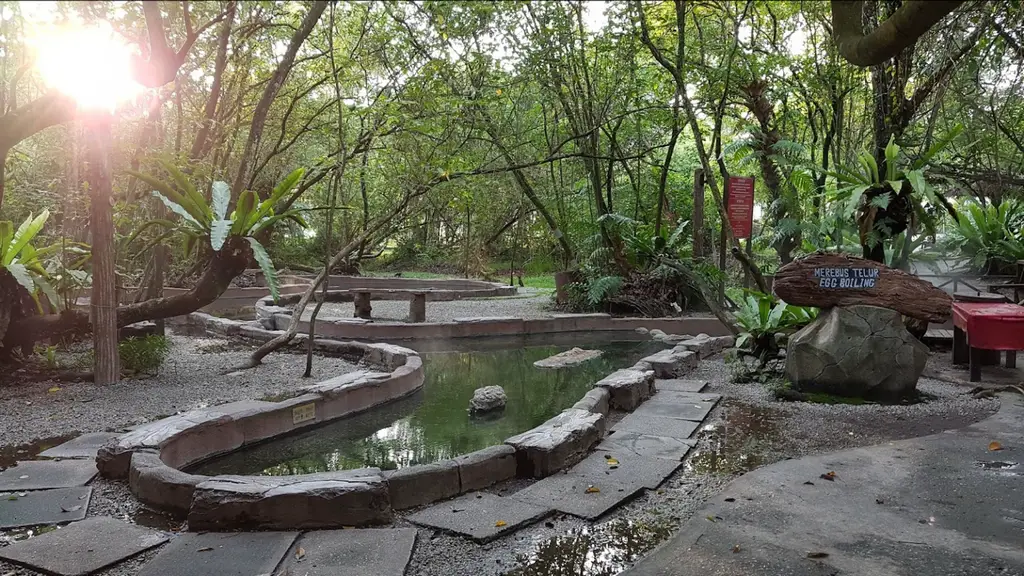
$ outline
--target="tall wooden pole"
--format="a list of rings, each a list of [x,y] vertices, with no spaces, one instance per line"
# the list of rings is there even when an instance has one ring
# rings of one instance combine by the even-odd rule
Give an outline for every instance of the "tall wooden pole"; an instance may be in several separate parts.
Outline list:
[[[118,347],[116,275],[115,270],[111,162],[110,154],[112,116],[102,113],[96,113],[86,118],[87,174],[91,204],[90,226],[92,239],[92,287],[90,305],[94,354],[94,382],[100,385],[116,383],[120,375]]]

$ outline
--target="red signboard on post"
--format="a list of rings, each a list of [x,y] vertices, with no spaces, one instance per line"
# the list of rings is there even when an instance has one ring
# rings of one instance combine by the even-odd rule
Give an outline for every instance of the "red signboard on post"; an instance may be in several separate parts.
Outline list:
[[[734,236],[738,239],[749,238],[752,233],[752,224],[754,197],[754,177],[729,177],[727,185],[727,196],[726,201],[728,218]]]

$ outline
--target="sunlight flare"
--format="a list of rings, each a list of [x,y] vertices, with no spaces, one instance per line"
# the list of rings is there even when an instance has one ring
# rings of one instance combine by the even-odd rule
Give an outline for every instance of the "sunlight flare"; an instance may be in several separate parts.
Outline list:
[[[84,109],[111,112],[120,104],[131,101],[142,92],[143,87],[132,78],[131,69],[132,50],[122,38],[117,35],[107,23],[93,26],[54,26],[40,29],[33,39],[37,57],[36,65],[45,83],[50,87],[72,98]]]

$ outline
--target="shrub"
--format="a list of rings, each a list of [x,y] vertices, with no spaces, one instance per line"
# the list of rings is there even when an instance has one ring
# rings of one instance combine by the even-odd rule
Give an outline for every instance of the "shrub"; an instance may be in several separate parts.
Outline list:
[[[127,372],[143,374],[156,374],[169,352],[169,341],[163,336],[153,335],[142,337],[131,337],[119,343],[119,352],[122,369]]]

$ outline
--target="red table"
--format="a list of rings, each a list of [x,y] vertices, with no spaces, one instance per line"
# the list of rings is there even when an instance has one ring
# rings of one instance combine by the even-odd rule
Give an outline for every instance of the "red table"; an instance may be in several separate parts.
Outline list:
[[[1015,367],[1017,350],[1024,350],[1024,306],[1008,303],[982,303],[954,302],[952,306],[954,328],[953,357],[954,364],[961,364],[967,361],[970,366],[970,381],[975,382],[981,379],[980,371],[985,350],[1006,351],[1006,366]]]

